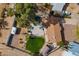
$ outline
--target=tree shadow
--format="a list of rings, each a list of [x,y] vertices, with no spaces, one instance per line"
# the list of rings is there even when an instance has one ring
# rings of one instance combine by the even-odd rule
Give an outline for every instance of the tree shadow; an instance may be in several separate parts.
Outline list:
[[[12,42],[13,36],[15,36],[11,34],[8,39],[7,46],[10,46]]]
[[[69,5],[69,3],[66,3],[63,8],[62,10],[66,10]]]
[[[5,29],[6,27],[7,26],[8,26],[7,20],[6,22],[4,19],[0,19],[0,27],[1,29]]]
[[[16,27],[17,25],[17,21],[14,21],[13,26]]]
[[[64,28],[62,20],[64,20],[64,18],[60,19],[58,20],[60,20],[59,24],[61,28],[61,32],[60,30],[62,41],[64,44],[65,46],[67,43],[67,41],[65,39]]]
[[[59,18],[57,17],[55,17],[51,15],[52,16],[50,16],[46,19],[44,20],[48,22],[43,22],[43,25],[46,27],[44,28],[48,28],[51,24],[55,25],[59,23]]]
[[[2,34],[0,31],[0,36],[1,38]]]
[[[21,30],[21,28],[17,28],[16,34],[20,34]]]

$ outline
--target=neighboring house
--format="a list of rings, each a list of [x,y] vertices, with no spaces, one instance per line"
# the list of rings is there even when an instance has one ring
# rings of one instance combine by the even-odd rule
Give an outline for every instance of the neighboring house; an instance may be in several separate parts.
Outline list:
[[[65,5],[65,3],[52,3],[51,6],[52,4],[52,9],[53,11],[57,11],[62,12],[63,8]]]
[[[67,16],[71,15],[71,13],[67,11],[66,10],[66,9],[69,4],[67,3],[54,3],[50,4],[52,5],[52,11],[54,12],[53,15],[58,16],[62,16],[69,15]]]
[[[64,36],[65,35],[61,36],[61,32],[62,28],[61,28],[59,20],[63,19],[59,17],[50,16],[48,19],[49,22],[47,22],[47,26],[48,24],[51,25],[47,27],[47,29],[46,33],[49,41],[55,43],[57,43],[61,41],[62,40],[62,36],[63,38]],[[50,4],[52,5],[52,9],[53,11],[62,12],[65,5],[65,3],[52,3],[54,4]]]

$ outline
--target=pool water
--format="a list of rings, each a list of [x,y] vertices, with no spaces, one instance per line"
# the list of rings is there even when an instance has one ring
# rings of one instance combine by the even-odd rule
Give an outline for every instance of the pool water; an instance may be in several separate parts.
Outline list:
[[[63,51],[65,52],[61,55],[66,56],[79,56],[79,44],[74,42],[71,42],[69,43],[70,47],[68,51]]]

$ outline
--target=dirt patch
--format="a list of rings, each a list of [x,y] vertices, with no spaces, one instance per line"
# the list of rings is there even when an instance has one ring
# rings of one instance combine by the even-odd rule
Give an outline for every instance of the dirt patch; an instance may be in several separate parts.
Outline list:
[[[28,28],[21,28],[21,29],[20,33],[15,35],[12,40],[12,44],[11,45],[15,47],[19,48],[23,50],[25,50],[26,41],[27,29]]]
[[[76,3],[70,3],[68,7],[67,6],[67,10],[73,13],[78,13],[79,11],[79,5]]]
[[[74,25],[69,24],[65,24],[64,27],[65,31],[64,29],[65,37],[65,39],[68,41],[75,41],[77,39],[76,36],[76,26]]]

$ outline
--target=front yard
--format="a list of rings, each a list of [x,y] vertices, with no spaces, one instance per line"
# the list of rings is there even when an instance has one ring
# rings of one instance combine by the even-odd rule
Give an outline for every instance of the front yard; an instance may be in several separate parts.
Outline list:
[[[34,37],[30,36],[29,36],[27,40],[28,40],[26,44],[26,49],[30,51],[32,51],[30,52],[34,54],[38,53],[39,53],[39,52],[42,47],[44,43],[45,42],[43,37],[33,36]]]

